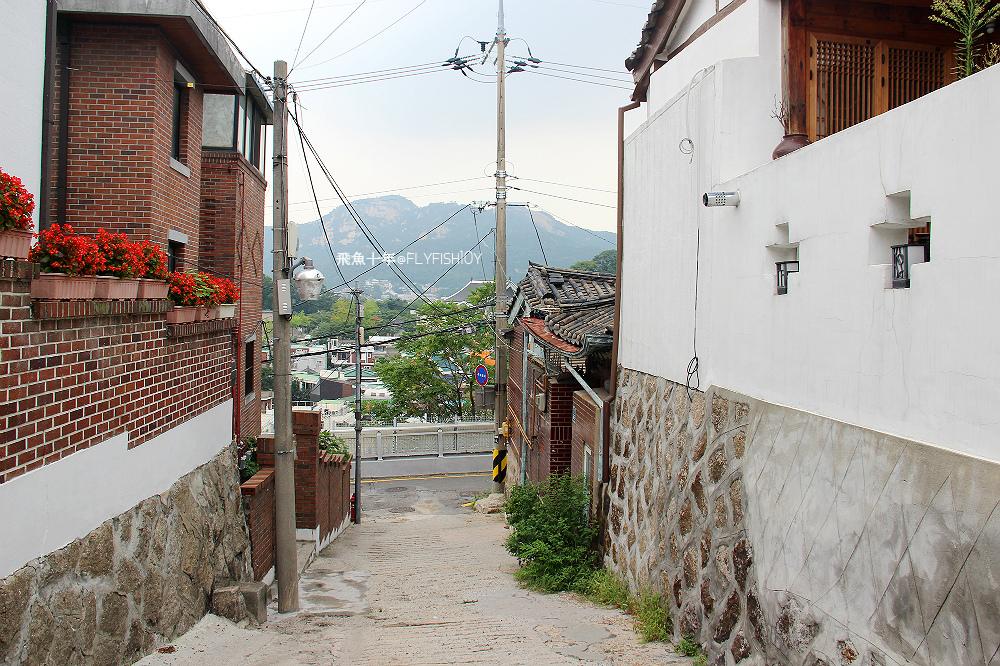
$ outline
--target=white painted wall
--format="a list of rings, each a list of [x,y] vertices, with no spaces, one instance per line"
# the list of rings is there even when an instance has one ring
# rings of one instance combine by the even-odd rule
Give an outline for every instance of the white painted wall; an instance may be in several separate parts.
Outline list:
[[[128,510],[143,500],[166,491],[181,477],[211,460],[232,441],[232,401],[228,401],[133,449],[128,449],[128,436],[123,434],[8,481],[0,486],[0,533],[6,536],[0,552],[0,578],[5,577],[33,559],[54,551],[91,532],[108,519]]]
[[[780,85],[778,15],[771,0],[759,0],[761,56],[718,61],[690,90],[660,107],[626,142],[621,363],[683,383],[693,351],[696,260],[698,275],[697,351],[700,362],[700,386],[719,385],[772,402],[993,460],[1000,460],[1000,349],[994,304],[1000,288],[1000,235],[994,202],[1000,135],[994,112],[1000,107],[1000,68],[992,68],[773,162],[769,156],[782,130],[769,113]],[[911,217],[932,217],[932,262],[914,267],[910,290],[886,289],[888,266],[871,263],[888,259],[888,237],[871,226],[901,216],[889,194],[912,191]],[[790,257],[765,246],[783,239],[780,224],[788,224],[788,240],[797,241],[801,272],[790,276],[789,295],[775,295],[775,262]],[[740,208],[703,208],[702,192],[740,189]],[[686,136],[694,142],[694,155],[681,154],[677,144]],[[669,62],[655,76],[667,81]],[[750,0],[727,20],[735,19],[755,0]]]
[[[0,169],[21,179],[24,186],[33,195],[37,207],[40,188],[42,112],[45,46],[46,4],[45,0],[0,0],[0,14],[6,18],[0,25],[0,62],[4,62],[5,70],[16,79],[16,92],[8,103],[0,105]],[[37,208],[33,216],[37,226]]]

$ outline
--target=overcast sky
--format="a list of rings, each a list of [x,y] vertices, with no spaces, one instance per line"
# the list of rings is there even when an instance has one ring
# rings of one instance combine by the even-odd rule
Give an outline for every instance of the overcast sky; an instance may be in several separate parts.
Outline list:
[[[401,69],[389,80],[315,89],[316,80],[370,73],[442,62],[455,54],[468,55],[480,50],[475,41],[492,41],[497,29],[497,0],[317,0],[299,49],[311,1],[204,0],[206,6],[258,69],[271,75],[274,60],[299,61],[290,75],[291,84],[303,88],[299,96],[303,126],[339,184],[350,197],[396,192],[419,204],[495,200],[492,178],[496,153],[496,101],[495,64],[478,67],[480,83],[442,66],[417,76]],[[507,172],[519,178],[508,183],[532,192],[511,190],[507,201],[534,203],[567,222],[589,229],[615,230],[616,145],[616,109],[629,102],[630,78],[622,63],[637,44],[650,4],[641,0],[507,0],[504,4],[509,56],[527,56],[526,44],[545,69],[507,75]],[[292,133],[290,157],[290,217],[304,223],[316,219],[297,137]],[[313,171],[324,214],[338,205],[331,188],[319,180],[315,166]]]

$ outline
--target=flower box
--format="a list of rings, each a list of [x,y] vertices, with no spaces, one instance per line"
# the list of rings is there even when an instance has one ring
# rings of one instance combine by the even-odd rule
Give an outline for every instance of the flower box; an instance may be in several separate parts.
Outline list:
[[[96,291],[96,279],[92,276],[71,276],[60,273],[43,273],[32,280],[30,295],[32,299],[55,300],[80,300],[93,299]]]
[[[196,309],[195,322],[209,321],[215,318],[215,307],[197,306]]]
[[[12,258],[22,260],[26,259],[30,249],[32,234],[30,230],[22,230],[12,229],[0,232],[0,257]]]
[[[95,298],[101,300],[119,300],[136,299],[138,291],[138,279],[123,279],[112,276],[97,276],[96,281]]]
[[[235,317],[236,309],[236,304],[230,303],[225,303],[217,306],[217,318],[222,319],[231,318]]]
[[[196,313],[196,307],[189,307],[175,306],[174,309],[166,313],[166,324],[177,324],[192,323],[195,321]]]
[[[149,300],[161,300],[168,298],[169,288],[169,282],[163,280],[140,278],[138,284],[137,298]]]

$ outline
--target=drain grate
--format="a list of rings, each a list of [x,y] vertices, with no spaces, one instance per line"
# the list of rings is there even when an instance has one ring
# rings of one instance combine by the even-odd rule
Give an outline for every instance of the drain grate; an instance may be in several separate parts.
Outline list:
[[[410,506],[400,506],[398,507],[393,507],[389,509],[390,512],[397,513],[406,513],[415,511],[414,507]]]
[[[384,493],[385,492],[393,493],[404,492],[410,489],[407,487],[391,487],[386,489],[385,489]]]

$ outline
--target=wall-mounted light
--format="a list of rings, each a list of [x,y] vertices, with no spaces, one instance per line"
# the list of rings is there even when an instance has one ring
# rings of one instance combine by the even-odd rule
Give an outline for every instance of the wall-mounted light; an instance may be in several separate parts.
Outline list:
[[[784,262],[776,262],[777,295],[782,295],[787,294],[788,288],[788,273],[799,272],[799,261],[786,261]]]
[[[740,194],[737,190],[736,192],[708,192],[703,195],[703,203],[705,207],[728,206],[738,206],[740,202]]]
[[[892,288],[910,288],[910,267],[914,264],[928,261],[928,246],[920,244],[909,244],[905,245],[891,245],[892,255]]]

